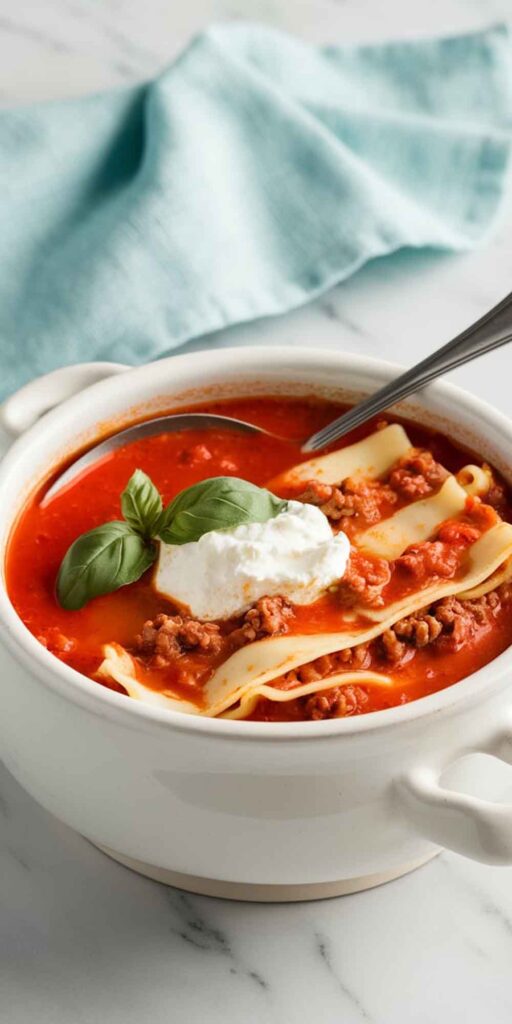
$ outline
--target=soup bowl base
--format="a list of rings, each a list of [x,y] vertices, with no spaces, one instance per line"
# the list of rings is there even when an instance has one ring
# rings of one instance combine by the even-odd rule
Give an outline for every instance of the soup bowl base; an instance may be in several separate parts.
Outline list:
[[[427,854],[387,871],[336,880],[327,882],[296,884],[259,884],[239,882],[232,882],[192,875],[163,868],[129,857],[98,843],[92,843],[98,849],[117,862],[135,872],[153,880],[190,893],[235,901],[263,903],[297,902],[314,901],[352,894],[368,890],[399,878],[421,867],[438,855],[440,850],[431,851]]]

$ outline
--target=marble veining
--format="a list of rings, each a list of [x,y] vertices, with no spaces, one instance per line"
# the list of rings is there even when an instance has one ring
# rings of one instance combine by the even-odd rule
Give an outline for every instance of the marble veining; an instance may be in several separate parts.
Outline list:
[[[175,1024],[369,1024],[508,1024],[512,1014],[512,868],[489,868],[446,853],[407,877],[365,893],[318,903],[274,906],[225,902],[186,894],[155,884],[117,865],[38,807],[5,770],[0,771],[0,1018],[3,1024]],[[184,3],[149,0],[47,0],[16,5],[0,0],[0,102],[2,106],[111,88],[156,74],[208,21],[223,19],[259,19],[315,42],[343,42],[467,30],[510,15],[510,0],[431,0],[410,5],[403,0],[193,0]],[[190,342],[183,350],[255,343],[313,345],[360,352],[409,364],[455,334],[510,290],[512,277],[512,228],[508,211],[490,242],[471,254],[403,253],[374,263],[304,309]],[[511,351],[505,348],[453,374],[453,379],[510,413]]]
[[[350,1011],[355,1014],[355,1019],[360,1019],[369,1022],[373,1024],[375,1018],[370,1015],[363,1005],[360,999],[347,985],[338,974],[333,963],[332,955],[331,942],[329,938],[316,931],[314,937],[317,951],[329,974],[336,982],[343,996],[346,1000]]]
[[[269,984],[258,971],[250,968],[243,964],[226,933],[218,927],[213,926],[199,910],[199,903],[198,899],[187,893],[169,889],[169,903],[177,921],[176,926],[172,930],[175,935],[185,942],[190,944],[195,950],[212,953],[224,958],[231,975],[241,975],[251,980],[261,989],[268,990]]]
[[[37,44],[57,53],[61,53],[67,51],[67,46],[54,36],[42,30],[33,28],[29,25],[21,24],[11,17],[2,13],[0,16],[0,31],[6,35],[10,35],[14,38],[23,39]]]

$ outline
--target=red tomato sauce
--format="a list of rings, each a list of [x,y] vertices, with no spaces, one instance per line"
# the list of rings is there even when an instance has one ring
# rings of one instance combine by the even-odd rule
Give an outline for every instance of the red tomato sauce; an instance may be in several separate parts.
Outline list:
[[[68,547],[79,535],[107,521],[121,518],[120,495],[136,468],[144,469],[159,489],[165,503],[189,485],[212,476],[240,476],[260,486],[305,458],[300,451],[300,441],[345,411],[341,405],[315,399],[259,397],[206,403],[194,411],[216,412],[252,422],[279,436],[253,436],[231,431],[194,430],[153,437],[129,444],[100,461],[42,508],[40,503],[44,488],[29,500],[13,529],[6,556],[7,587],[12,604],[27,628],[53,653],[75,669],[92,678],[102,660],[102,644],[114,641],[130,649],[144,622],[162,612],[173,613],[177,610],[151,587],[151,569],[138,582],[92,601],[79,611],[65,611],[56,601],[55,584],[59,566]],[[393,670],[396,683],[391,690],[368,688],[366,703],[355,713],[380,709],[413,700],[448,686],[495,658],[512,642],[512,617],[502,608],[491,627],[482,627],[468,644],[456,652],[437,651],[434,644],[416,652],[411,661]],[[438,434],[406,423],[413,445],[428,448],[449,471],[456,472],[470,461],[480,461]],[[333,596],[329,594],[308,609],[299,608],[293,628],[296,632],[322,632],[339,630],[339,609]],[[303,717],[302,705],[297,701],[276,704],[262,700],[251,718],[266,720],[294,720]],[[375,430],[375,422],[352,432],[342,443],[350,444]],[[150,686],[163,689],[169,686],[169,675],[150,672]],[[197,662],[197,687],[208,674],[209,663],[204,657]],[[372,664],[372,669],[389,672],[384,665]],[[511,520],[509,503],[501,515]],[[188,685],[182,695],[191,699]]]

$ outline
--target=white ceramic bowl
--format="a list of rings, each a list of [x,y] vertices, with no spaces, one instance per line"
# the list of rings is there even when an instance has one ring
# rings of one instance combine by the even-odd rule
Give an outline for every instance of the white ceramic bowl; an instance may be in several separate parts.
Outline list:
[[[14,612],[2,582],[0,593],[0,635],[2,651],[0,738],[3,756],[14,777],[48,810],[122,862],[159,879],[196,891],[247,899],[302,899],[354,891],[393,878],[429,859],[443,846],[488,863],[512,863],[512,807],[475,795],[474,759],[460,758],[478,751],[506,760],[512,756],[509,735],[512,701],[511,650],[457,685],[402,707],[341,720],[275,724],[200,719],[149,707],[99,686],[53,657],[31,635]],[[12,431],[21,431],[45,409],[87,383],[88,387],[44,416],[14,443],[0,470],[1,545],[3,549],[16,513],[31,488],[63,457],[97,436],[106,422],[124,425],[131,417],[218,396],[264,393],[312,394],[355,401],[395,375],[397,367],[335,352],[284,348],[229,349],[175,357],[91,383],[122,368],[106,363],[61,370],[31,384],[3,405],[0,416]],[[399,411],[440,428],[507,471],[512,444],[512,423],[480,401],[449,385],[438,382],[420,399]],[[478,785],[486,774],[480,766]]]

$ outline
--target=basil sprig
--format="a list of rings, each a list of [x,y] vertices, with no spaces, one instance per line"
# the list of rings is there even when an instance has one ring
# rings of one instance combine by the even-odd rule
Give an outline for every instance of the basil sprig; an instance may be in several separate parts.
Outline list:
[[[142,471],[137,469],[130,479],[127,486],[121,495],[121,508],[123,516],[126,521],[134,531],[140,533],[143,537],[151,538],[156,535],[159,522],[163,509],[162,499],[158,491],[148,476]]]
[[[286,507],[287,502],[277,498],[269,491],[241,479],[229,477],[217,477],[197,483],[183,491],[169,504],[163,513],[160,521],[158,535],[166,543],[178,545],[198,540],[202,535],[213,530],[230,529],[245,523],[256,522],[264,522],[274,517]]]
[[[60,605],[68,610],[78,610],[93,598],[114,591],[139,579],[154,562],[157,552],[155,541],[159,539],[167,543],[179,545],[195,541],[209,531],[230,529],[249,522],[264,522],[276,516],[287,507],[287,502],[277,498],[271,492],[239,478],[217,477],[200,482],[184,490],[164,509],[160,494],[148,476],[139,469],[134,472],[121,496],[121,508],[124,519],[105,523],[78,537],[67,551],[59,570],[57,581],[57,595]]]
[[[98,527],[80,536],[69,548],[61,564],[57,581],[57,596],[61,605],[68,610],[76,610],[82,607],[93,597],[108,593],[130,583],[135,582],[154,561],[156,551],[127,522],[113,521]]]

